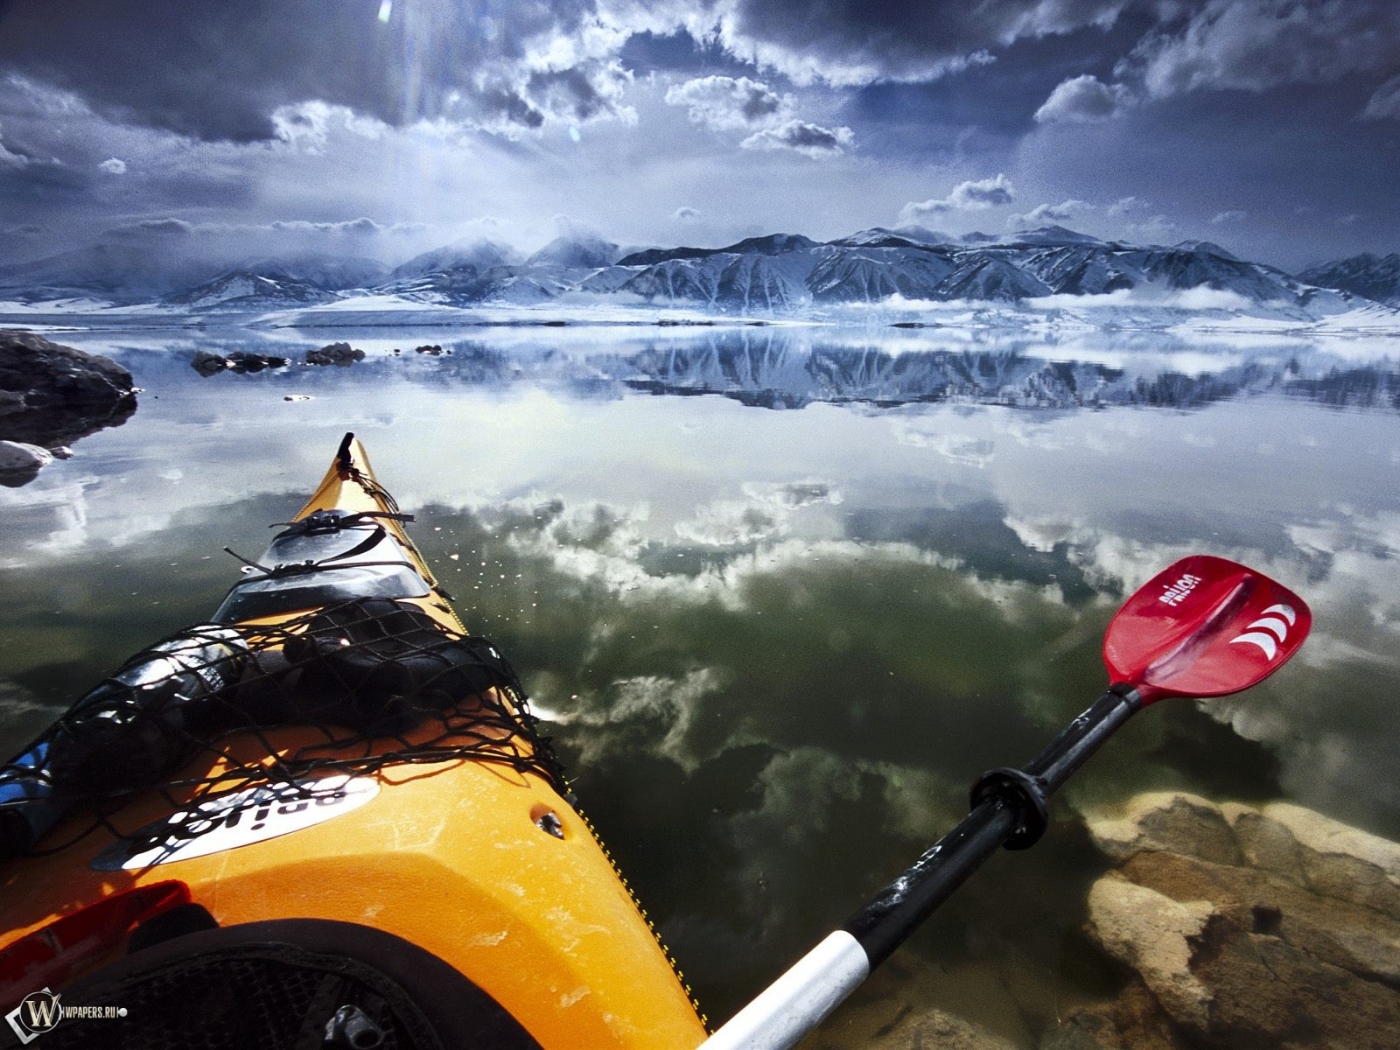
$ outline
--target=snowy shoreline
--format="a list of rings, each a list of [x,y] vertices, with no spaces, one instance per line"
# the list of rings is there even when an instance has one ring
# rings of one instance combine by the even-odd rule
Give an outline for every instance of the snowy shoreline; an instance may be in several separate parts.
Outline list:
[[[935,303],[891,299],[878,304],[782,313],[711,313],[698,308],[576,304],[473,306],[430,305],[375,296],[304,308],[263,311],[186,311],[158,305],[134,307],[92,302],[0,303],[0,327],[44,331],[255,329],[427,328],[454,329],[585,327],[612,328],[728,328],[751,327],[816,328],[994,329],[1045,334],[1075,331],[1159,332],[1183,337],[1264,335],[1296,337],[1364,335],[1400,337],[1400,310],[1373,304],[1325,317],[1300,317],[1292,310],[1273,315],[1231,310],[1196,310],[1153,304],[1092,303],[1072,308],[1058,304],[1042,306],[968,301]]]

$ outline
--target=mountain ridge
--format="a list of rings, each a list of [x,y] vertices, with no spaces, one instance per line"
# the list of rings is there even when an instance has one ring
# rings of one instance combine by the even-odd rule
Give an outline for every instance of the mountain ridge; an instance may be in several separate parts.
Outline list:
[[[823,243],[793,232],[753,236],[725,246],[625,249],[592,233],[564,234],[528,257],[507,245],[483,238],[456,242],[418,255],[391,270],[369,260],[267,257],[216,273],[186,257],[162,271],[159,255],[99,246],[31,263],[0,266],[0,295],[26,302],[83,298],[193,310],[264,310],[383,295],[429,306],[528,305],[560,300],[614,300],[626,304],[690,306],[721,314],[745,313],[790,314],[834,304],[876,304],[896,296],[905,303],[971,301],[1016,305],[1049,297],[1110,297],[1140,290],[1158,303],[1193,292],[1197,308],[1286,310],[1322,317],[1374,302],[1400,307],[1400,255],[1353,257],[1293,275],[1275,267],[1239,258],[1214,242],[1188,240],[1169,246],[1106,241],[1055,224],[998,236],[972,234],[956,237],[918,227],[874,227]]]

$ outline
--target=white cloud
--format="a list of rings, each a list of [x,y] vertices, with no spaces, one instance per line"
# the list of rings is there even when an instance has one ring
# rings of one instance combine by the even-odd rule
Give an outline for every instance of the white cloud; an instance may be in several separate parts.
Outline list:
[[[1066,80],[1058,85],[1033,116],[1037,123],[1100,123],[1118,116],[1131,102],[1130,92],[1121,84],[1106,85],[1093,76],[1087,74]]]
[[[1232,209],[1221,212],[1217,214],[1210,220],[1212,224],[1220,225],[1243,222],[1248,218],[1248,213],[1243,210]]]
[[[671,758],[684,768],[693,772],[704,756],[696,756],[687,745],[687,738],[703,703],[727,686],[727,674],[720,669],[705,667],[693,670],[680,678],[656,675],[637,676],[613,681],[602,696],[591,696],[581,704],[578,696],[571,697],[569,706],[548,707],[549,722],[589,730],[607,730],[650,723],[662,730],[661,740],[655,745],[656,752]],[[625,733],[575,732],[570,734],[571,740],[581,748],[580,765],[597,764],[612,746],[625,750],[635,745]]]
[[[342,130],[360,138],[373,139],[380,138],[386,126],[374,119],[361,116],[348,107],[328,104],[318,101],[310,101],[298,104],[279,107],[271,116],[277,139],[296,149],[311,153],[323,153],[334,130]]]
[[[904,225],[913,224],[932,216],[945,214],[955,210],[980,210],[1012,203],[1015,195],[1011,182],[1003,172],[993,177],[980,180],[969,180],[958,184],[946,198],[907,203],[900,211],[900,223]]]
[[[1158,214],[1141,221],[1128,223],[1125,228],[1130,236],[1152,243],[1165,243],[1179,237],[1181,230],[1179,226],[1164,215]]]
[[[685,221],[694,220],[700,218],[701,212],[694,207],[686,206],[682,206],[676,210],[673,216],[676,220]]]
[[[1364,119],[1400,119],[1400,76],[1396,76],[1385,82],[1374,92],[1360,116]]]
[[[1008,218],[1008,226],[1014,229],[1038,227],[1050,223],[1058,223],[1068,221],[1075,215],[1094,210],[1094,206],[1088,202],[1070,198],[1058,204],[1041,204],[1027,213],[1013,215]]]
[[[777,127],[760,131],[743,140],[740,144],[744,149],[770,149],[791,150],[815,158],[830,157],[844,153],[854,142],[853,132],[847,126],[830,129],[800,120],[791,120]]]
[[[1117,218],[1124,217],[1136,211],[1148,208],[1147,202],[1138,197],[1130,195],[1117,200],[1107,208],[1108,215]]]
[[[1172,289],[1152,284],[1143,284],[1130,289],[1126,288],[1094,295],[1056,294],[1025,300],[1029,307],[1041,309],[1065,309],[1078,311],[1113,310],[1135,307],[1191,311],[1249,311],[1257,305],[1238,293],[1202,285],[1188,289]]]
[[[0,136],[0,166],[7,166],[15,168],[22,168],[27,166],[30,162],[30,157],[13,152],[6,148],[3,142],[3,136]]]
[[[1187,310],[1233,310],[1248,311],[1255,305],[1252,301],[1239,293],[1223,289],[1215,289],[1203,284],[1196,287],[1178,292],[1175,297],[1175,304]]]
[[[116,157],[112,157],[100,163],[98,167],[102,170],[115,175],[124,175],[127,171],[127,166],[126,162]]]
[[[719,130],[760,127],[776,122],[790,109],[790,100],[778,95],[767,84],[744,77],[738,79],[715,75],[696,79],[668,88],[664,99],[667,104],[686,107],[691,122]]]

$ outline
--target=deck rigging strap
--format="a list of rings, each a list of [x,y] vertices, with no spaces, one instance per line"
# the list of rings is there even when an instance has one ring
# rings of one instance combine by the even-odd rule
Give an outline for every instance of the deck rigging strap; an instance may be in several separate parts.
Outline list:
[[[308,781],[333,774],[362,777],[391,765],[466,760],[494,763],[539,776],[572,802],[567,781],[547,738],[540,735],[518,676],[500,651],[486,639],[447,632],[411,602],[358,598],[275,625],[198,625],[139,653],[79,701],[18,757],[0,768],[0,857],[55,852],[103,825],[121,838],[134,834],[113,822],[122,806],[135,797],[159,792],[176,809],[190,811],[216,795],[269,785],[282,800],[312,795]],[[58,845],[39,840],[65,816],[86,810],[91,818],[66,832]],[[275,744],[279,729],[312,729],[314,738],[291,747]]]

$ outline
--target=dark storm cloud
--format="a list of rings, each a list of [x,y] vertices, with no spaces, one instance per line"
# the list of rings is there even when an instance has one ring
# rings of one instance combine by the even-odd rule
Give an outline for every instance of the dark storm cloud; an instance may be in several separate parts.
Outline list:
[[[113,242],[148,242],[154,239],[162,240],[183,239],[190,237],[194,231],[193,225],[183,220],[172,218],[146,220],[125,226],[114,228],[103,233],[101,240]]]
[[[551,111],[583,121],[597,117],[612,110],[612,100],[628,78],[618,67],[603,68],[596,65],[588,70],[578,67],[533,73],[528,81],[529,95],[544,102]]]
[[[974,6],[838,0],[721,0],[714,4],[636,4],[628,0],[538,0],[526,3],[459,4],[450,0],[399,0],[382,23],[380,0],[259,0],[191,5],[185,0],[66,0],[59,15],[50,0],[0,0],[0,68],[73,93],[104,116],[203,139],[249,142],[277,137],[276,110],[312,100],[341,105],[396,126],[434,116],[537,128],[549,112],[576,121],[610,113],[628,75],[616,60],[632,41],[647,41],[627,51],[631,63],[654,54],[664,69],[717,51],[764,64],[796,78],[822,77],[837,83],[925,80],[991,60],[991,52],[1018,41],[1114,24],[1127,0],[1015,0]],[[773,97],[757,97],[752,103],[768,114],[777,108]]]
[[[37,160],[22,154],[17,162],[0,155],[0,198],[11,205],[24,201],[33,204],[49,196],[70,197],[87,192],[98,177],[98,172],[81,170],[52,160]],[[0,142],[0,151],[5,148]]]
[[[394,125],[440,116],[537,125],[540,102],[520,95],[534,72],[536,86],[579,118],[608,110],[615,72],[584,54],[562,69],[552,69],[530,50],[539,41],[578,32],[586,6],[561,0],[551,3],[459,4],[443,0],[400,0],[387,23],[379,22],[380,0],[249,0],[192,5],[182,0],[65,0],[60,14],[49,0],[12,0],[0,6],[0,68],[71,92],[108,117],[207,140],[250,142],[276,137],[275,110],[313,99],[344,106]]]
[[[1148,92],[1158,98],[1204,89],[1240,89],[1258,92],[1283,84],[1335,82],[1353,73],[1393,73],[1400,65],[1400,6],[1390,0],[1213,0],[1197,6],[1183,22],[1148,34],[1122,69],[1140,74]]]
[[[991,52],[1020,40],[1070,33],[1090,27],[1107,28],[1115,22],[1129,0],[1011,0],[987,4],[909,3],[893,0],[738,0],[722,37],[735,52],[798,77],[821,78],[836,83],[868,83],[882,79],[916,81],[928,80],[991,60]]]

